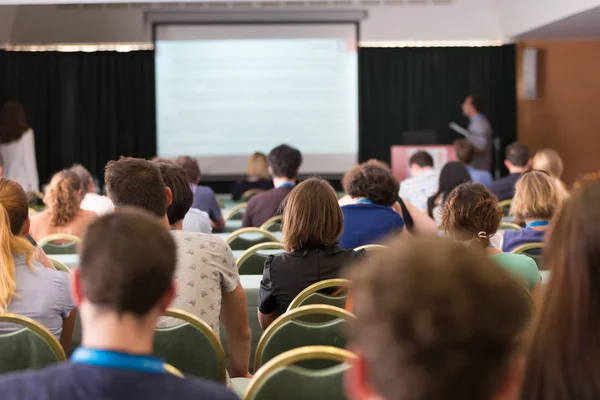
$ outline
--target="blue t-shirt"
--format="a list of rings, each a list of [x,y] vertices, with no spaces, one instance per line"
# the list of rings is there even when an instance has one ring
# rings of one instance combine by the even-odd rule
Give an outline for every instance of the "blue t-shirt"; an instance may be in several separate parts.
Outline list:
[[[341,207],[344,217],[344,229],[340,241],[340,246],[347,249],[353,249],[363,245],[377,243],[382,240],[386,236],[394,232],[398,233],[402,230],[405,224],[401,216],[389,207],[367,203],[361,203],[357,204],[352,204]]]
[[[37,371],[30,371],[0,376],[0,391],[2,400],[119,400],[147,399],[184,400],[239,400],[237,396],[219,384],[194,378],[183,379],[170,374],[161,374],[103,367],[85,364],[62,363]]]
[[[221,218],[221,209],[219,205],[214,192],[210,187],[204,186],[191,185],[192,190],[194,197],[193,203],[191,208],[195,208],[205,212],[209,215],[210,219],[214,222],[218,222]]]
[[[482,184],[488,187],[493,183],[493,178],[490,172],[486,170],[482,170],[473,168],[474,167],[467,166],[466,168],[473,182]]]

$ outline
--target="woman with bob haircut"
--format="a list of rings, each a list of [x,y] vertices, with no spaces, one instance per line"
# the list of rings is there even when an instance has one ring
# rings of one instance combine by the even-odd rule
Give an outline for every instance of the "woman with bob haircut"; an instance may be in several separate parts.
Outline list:
[[[546,293],[543,307],[534,326],[529,346],[521,395],[522,400],[594,400],[600,398],[600,324],[599,312],[600,275],[598,269],[600,258],[600,180],[587,185],[576,191],[554,218],[546,238],[547,246],[542,257],[552,274]]]
[[[266,261],[259,291],[259,321],[264,330],[279,316],[285,313],[292,300],[303,290],[309,286],[322,280],[339,278],[343,267],[357,259],[362,254],[351,250],[346,250],[339,246],[339,238],[343,230],[344,222],[335,191],[327,181],[319,178],[309,178],[296,186],[288,195],[284,203],[282,229],[282,241],[288,253],[271,256]]]

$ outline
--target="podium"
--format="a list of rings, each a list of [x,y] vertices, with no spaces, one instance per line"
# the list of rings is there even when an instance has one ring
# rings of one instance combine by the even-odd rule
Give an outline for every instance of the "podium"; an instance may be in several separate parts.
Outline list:
[[[422,150],[428,152],[434,159],[434,169],[440,169],[448,162],[457,160],[453,145],[396,145],[391,147],[391,167],[394,175],[400,182],[410,176],[409,167],[408,163],[411,156],[415,153]]]

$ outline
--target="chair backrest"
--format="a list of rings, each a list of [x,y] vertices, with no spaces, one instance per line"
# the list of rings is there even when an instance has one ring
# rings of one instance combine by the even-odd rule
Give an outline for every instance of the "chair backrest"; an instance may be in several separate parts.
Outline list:
[[[282,222],[283,218],[281,215],[277,215],[272,217],[265,222],[260,226],[260,229],[263,229],[270,232],[281,232]]]
[[[503,221],[500,225],[500,230],[521,230],[522,228],[521,226],[515,223],[511,222]]]
[[[227,215],[224,219],[225,221],[234,220],[242,220],[243,218],[244,213],[247,207],[247,203],[242,203],[244,204],[239,204],[235,206],[230,209]]]
[[[240,275],[262,275],[265,263],[270,254],[261,253],[261,251],[269,250],[272,255],[274,249],[280,253],[286,252],[284,245],[278,242],[268,242],[266,243],[262,243],[251,247],[247,250],[238,258],[236,262],[238,269]]]
[[[241,228],[232,233],[226,240],[226,241],[232,250],[247,250],[251,247],[261,243],[274,242],[279,242],[279,240],[273,233],[257,228]]]
[[[241,201],[246,202],[247,202],[254,196],[265,191],[264,189],[256,188],[252,189],[249,189],[244,192],[243,193],[240,198]]]
[[[499,202],[499,206],[501,207],[503,214],[504,217],[509,216],[509,214],[512,202],[512,199],[508,199]]]
[[[49,257],[49,258],[56,270],[66,272],[70,274],[72,272],[71,271],[68,267],[68,266],[61,262],[51,257]]]
[[[350,367],[346,361],[357,357],[347,350],[325,346],[308,346],[288,351],[272,359],[257,371],[247,388],[243,398],[245,400],[279,399],[294,400],[315,399],[342,400],[346,399],[343,388],[343,378],[345,371]],[[308,360],[326,360],[336,364],[328,368],[317,370],[310,370],[294,364]]]
[[[385,246],[377,244],[369,244],[361,246],[360,246],[354,249],[355,251],[359,251],[363,250],[367,252],[376,251],[387,249],[387,246]]]
[[[66,356],[64,350],[57,339],[48,329],[38,322],[29,318],[15,314],[9,313],[0,313],[0,323],[4,324],[8,323],[18,325],[24,328],[8,333],[4,333],[0,334],[0,373],[5,373],[28,369],[38,369],[59,362],[66,361]]]
[[[346,279],[330,279],[318,282],[308,287],[299,293],[292,301],[288,307],[288,311],[306,305],[312,305],[319,304],[328,305],[341,308],[345,308],[347,297],[347,293],[343,293],[338,295],[332,294],[318,293],[323,290],[335,288],[342,288],[346,289],[350,287],[350,281]]]
[[[65,234],[56,234],[45,237],[37,243],[44,251],[47,255],[66,254],[76,254],[78,245],[81,240],[79,237],[73,235]]]
[[[300,307],[287,312],[275,320],[264,332],[257,346],[254,361],[255,372],[261,366],[276,356],[286,351],[304,346],[323,345],[344,348],[346,344],[344,332],[349,322],[355,319],[354,315],[345,310],[336,307],[324,305],[313,305]],[[326,315],[333,318],[328,321],[317,323],[304,321],[305,316]],[[315,364],[311,363],[310,368],[320,368],[324,365],[320,363]]]
[[[31,207],[29,207],[28,210],[28,214],[30,217],[37,214],[38,212],[38,211]]]
[[[538,243],[528,243],[520,246],[512,250],[511,253],[516,254],[523,254],[531,258],[535,261],[537,265],[539,270],[546,270],[542,263],[542,257],[541,253],[543,253],[544,243],[540,242]],[[531,250],[540,250],[535,253],[531,253]]]
[[[183,323],[172,327],[156,329],[154,343],[154,354],[183,373],[223,383],[226,383],[226,367],[224,351],[219,339],[210,326],[192,314],[180,310],[170,309],[165,312],[164,316],[176,319]]]

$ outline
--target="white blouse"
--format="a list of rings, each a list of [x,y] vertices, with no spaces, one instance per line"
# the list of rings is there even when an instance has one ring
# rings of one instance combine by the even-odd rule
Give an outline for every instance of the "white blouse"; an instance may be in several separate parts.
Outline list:
[[[0,153],[4,162],[3,176],[16,181],[20,183],[26,192],[39,191],[39,181],[36,158],[34,136],[33,130],[30,129],[22,135],[20,139],[6,144],[0,144]]]

